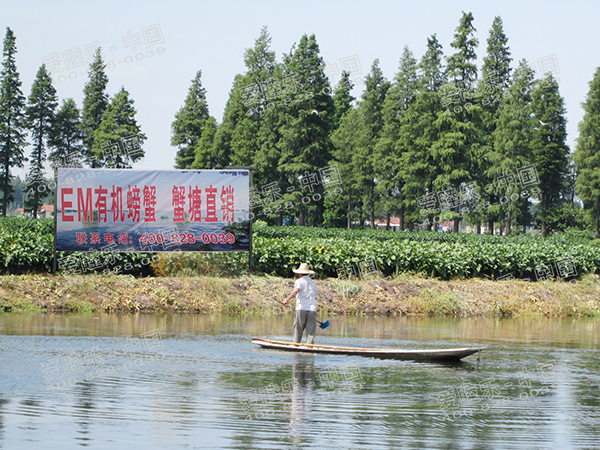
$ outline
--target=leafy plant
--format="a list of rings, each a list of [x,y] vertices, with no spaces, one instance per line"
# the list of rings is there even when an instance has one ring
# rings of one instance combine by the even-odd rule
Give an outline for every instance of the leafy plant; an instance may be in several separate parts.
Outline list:
[[[407,272],[445,279],[479,277],[493,278],[510,273],[517,277],[533,277],[535,269],[543,265],[554,266],[557,261],[570,260],[579,274],[598,273],[600,266],[600,254],[597,241],[592,241],[589,233],[569,230],[543,238],[539,235],[499,236],[425,232],[398,232],[379,230],[353,230],[300,227],[269,227],[259,224],[254,227],[253,244],[253,268],[259,272],[289,277],[300,263],[307,262],[319,277],[337,277],[337,269],[349,265],[358,266],[361,261],[373,260],[384,276]],[[140,253],[97,253],[101,263],[98,272],[120,266],[122,273],[138,276],[152,275],[163,276],[237,276],[247,273],[247,252],[216,253],[167,253],[156,256]],[[0,271],[10,273],[51,272],[53,250],[52,219],[34,220],[8,218],[0,220]],[[73,252],[73,256],[89,256],[89,252]],[[67,252],[58,252],[58,258],[66,257]]]

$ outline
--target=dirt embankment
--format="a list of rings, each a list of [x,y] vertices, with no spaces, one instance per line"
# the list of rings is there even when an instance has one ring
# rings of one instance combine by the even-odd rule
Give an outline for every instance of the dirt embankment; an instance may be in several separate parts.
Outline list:
[[[68,279],[60,276],[25,275],[21,276],[0,276],[0,312],[38,311],[61,312],[167,312],[253,314],[264,315],[286,313],[280,303],[293,288],[293,280],[267,276],[250,276],[233,279],[210,277],[172,278],[135,278],[120,276],[72,277]],[[588,275],[576,284],[560,282],[537,283],[517,281],[498,282],[481,280],[442,281],[412,277],[350,281],[335,279],[316,280],[319,291],[319,308],[329,314],[441,315],[458,317],[487,315],[502,316],[540,315],[549,316],[600,316],[600,276]]]

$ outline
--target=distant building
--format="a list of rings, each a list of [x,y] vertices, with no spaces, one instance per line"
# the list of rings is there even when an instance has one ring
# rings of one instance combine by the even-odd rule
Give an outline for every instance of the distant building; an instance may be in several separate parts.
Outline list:
[[[395,217],[391,217],[390,220],[390,230],[394,231],[398,231],[400,228],[400,218]],[[375,220],[375,228],[378,229],[383,229],[385,230],[387,225],[387,221],[383,221]]]
[[[38,214],[38,218],[42,219],[45,218],[53,218],[54,216],[54,206],[52,205],[43,205],[42,204],[40,213]]]
[[[42,205],[40,209],[40,211],[37,218],[41,219],[48,218],[53,218],[54,216],[54,206],[52,205]],[[20,215],[23,215],[29,218],[32,218],[32,214],[28,212],[29,213],[25,213],[23,208],[17,208],[14,212]]]
[[[452,232],[454,228],[454,221],[445,221],[447,222],[443,222],[438,225],[440,229],[437,231],[444,232]]]

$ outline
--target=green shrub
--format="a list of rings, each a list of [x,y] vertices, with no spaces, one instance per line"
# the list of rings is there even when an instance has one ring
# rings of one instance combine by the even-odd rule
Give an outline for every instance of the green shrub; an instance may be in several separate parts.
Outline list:
[[[0,218],[0,231],[3,230],[9,232],[23,230],[30,230],[42,234],[53,234],[54,226],[54,219],[29,219],[21,216],[19,217],[12,217]]]
[[[554,234],[553,237],[558,240],[562,240],[569,243],[581,245],[589,245],[594,239],[594,233],[588,230],[582,230],[569,228],[563,232]]]
[[[1,218],[0,223],[0,272],[16,273],[39,272],[47,272],[51,270],[53,251],[52,219],[39,220],[35,219],[13,218]]]

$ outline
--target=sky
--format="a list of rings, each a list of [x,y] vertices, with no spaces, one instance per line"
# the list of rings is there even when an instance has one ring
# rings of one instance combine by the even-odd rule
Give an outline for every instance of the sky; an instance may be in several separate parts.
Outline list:
[[[479,42],[476,64],[481,68],[493,19],[496,15],[502,18],[513,60],[513,68],[523,58],[537,69],[536,77],[541,77],[542,70],[554,70],[567,111],[568,144],[574,151],[578,125],[583,115],[581,103],[585,100],[594,71],[600,64],[600,42],[597,23],[600,16],[600,2],[579,0],[569,1],[463,1],[347,0],[335,1],[187,0],[163,1],[144,0],[98,1],[15,1],[0,0],[0,22],[3,38],[7,26],[15,32],[17,49],[16,59],[24,96],[28,97],[36,72],[44,61],[56,63],[53,79],[60,100],[72,97],[81,108],[88,64],[67,68],[86,58],[86,50],[100,45],[107,64],[108,92],[112,97],[123,85],[135,102],[136,118],[147,138],[144,147],[147,158],[133,168],[145,170],[173,169],[177,148],[170,146],[171,126],[175,114],[182,106],[195,73],[200,69],[210,111],[220,124],[235,75],[246,71],[242,57],[246,49],[253,47],[262,27],[267,25],[279,61],[304,34],[315,35],[324,61],[329,63],[331,84],[338,83],[342,65],[353,64],[353,78],[364,77],[378,58],[385,77],[391,81],[397,72],[400,55],[406,45],[419,60],[425,51],[427,38],[436,33],[446,57],[455,52],[450,44],[463,11],[472,12]],[[365,84],[356,84],[353,94],[359,98]],[[23,176],[26,168],[12,173]]]

